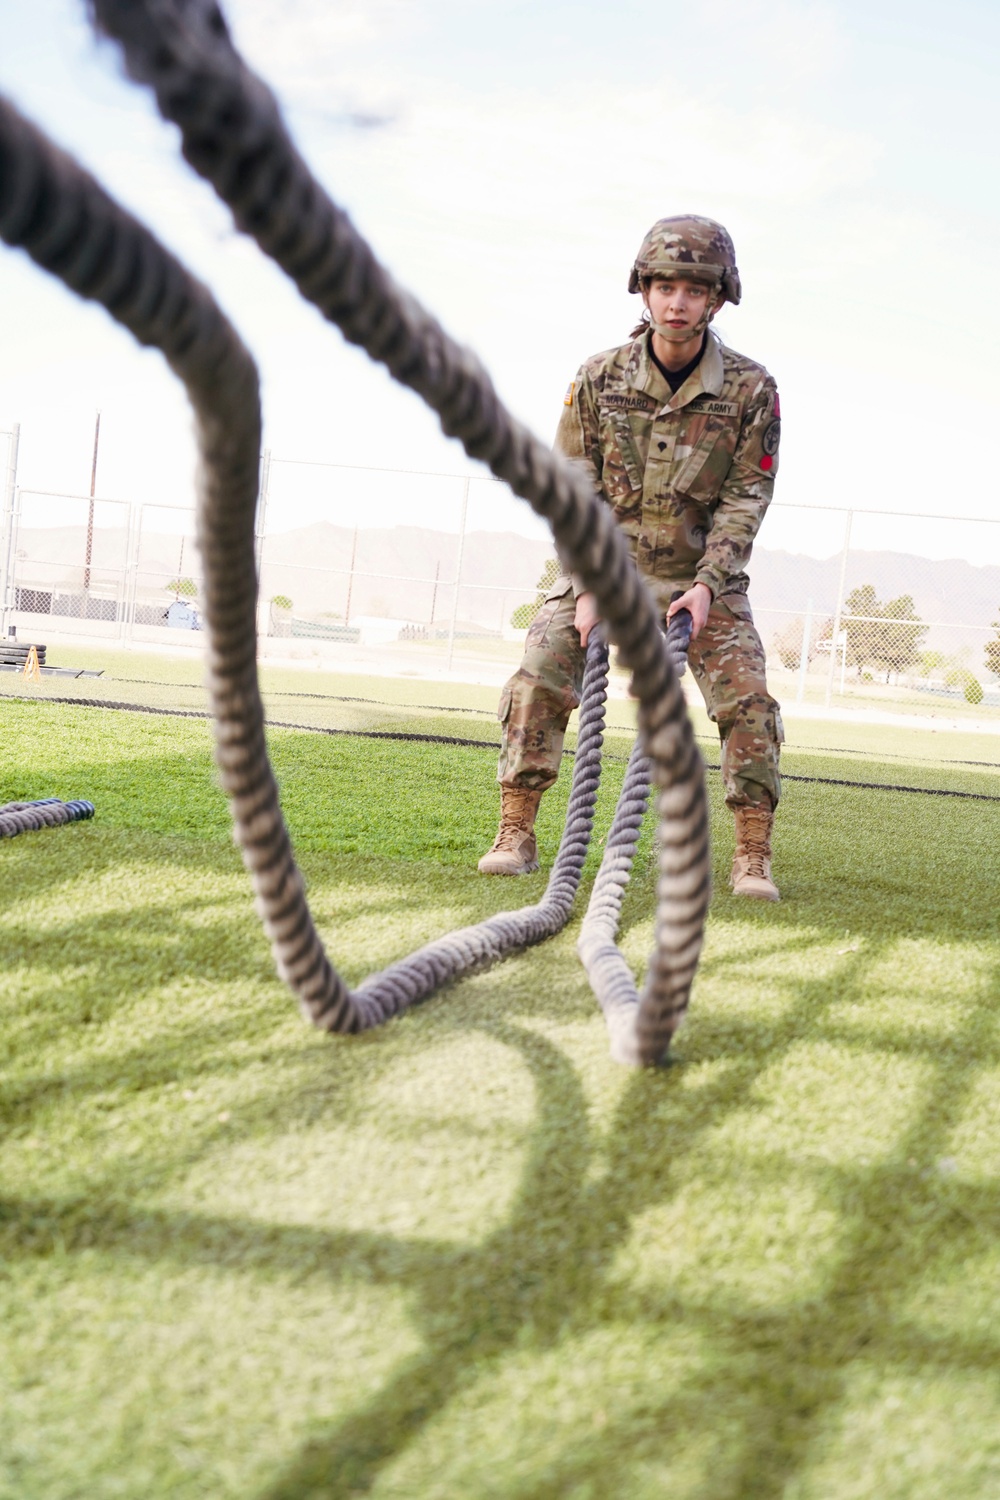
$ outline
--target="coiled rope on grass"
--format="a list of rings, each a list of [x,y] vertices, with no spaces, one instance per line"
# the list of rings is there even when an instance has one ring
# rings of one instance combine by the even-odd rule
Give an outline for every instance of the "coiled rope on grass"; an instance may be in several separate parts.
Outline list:
[[[651,598],[633,567],[621,534],[584,473],[544,447],[504,409],[485,371],[410,296],[397,288],[342,210],[329,199],[294,148],[269,89],[242,63],[213,0],[93,0],[99,27],[122,44],[129,74],[153,87],[162,114],[180,127],[184,154],[230,207],[238,225],[284,268],[310,302],[437,412],[442,427],[549,522],[562,557],[594,594],[639,703],[640,732],[658,789],[661,825],[656,940],[642,997],[642,1064],[659,1062],[687,1006],[710,893],[707,805],[702,762]],[[416,963],[413,982],[404,984],[395,964],[381,993],[377,975],[352,993],[329,961],[310,914],[268,761],[256,667],[256,576],[253,529],[261,430],[258,380],[254,362],[209,292],[90,176],[7,103],[0,104],[0,234],[82,296],[100,303],[143,344],[158,347],[184,383],[194,410],[199,447],[198,534],[204,569],[204,614],[208,629],[207,674],[220,776],[277,966],[313,1025],[336,1032],[357,1032],[379,1023],[452,978],[436,960]],[[533,917],[518,929],[517,945],[532,941]]]
[[[94,804],[84,799],[64,801],[58,798],[47,798],[24,802],[15,801],[0,807],[0,838],[12,838],[26,832],[92,818],[96,812]]]

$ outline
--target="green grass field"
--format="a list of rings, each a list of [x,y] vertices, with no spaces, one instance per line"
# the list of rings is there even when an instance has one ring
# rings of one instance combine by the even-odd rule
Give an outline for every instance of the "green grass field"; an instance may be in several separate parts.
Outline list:
[[[711,773],[717,887],[691,1011],[669,1069],[641,1074],[615,1067],[568,932],[359,1039],[329,1039],[308,1029],[273,971],[214,777],[205,722],[0,698],[0,801],[51,795],[91,797],[96,821],[1,842],[0,1489],[1,1499],[488,1500],[759,1500],[959,1500],[1000,1495],[1000,920],[997,897],[1000,803],[789,780],[779,820],[775,871],[785,898],[778,907],[735,901],[725,889],[732,832]],[[351,983],[443,931],[540,895],[545,877],[487,882],[473,869],[496,824],[495,765],[490,751],[272,730],[271,744],[287,816],[330,954]],[[1000,794],[995,768],[952,762],[997,759],[996,739],[814,723],[798,726],[784,761],[790,774]],[[639,970],[652,943],[651,829],[646,831],[625,908],[623,946]],[[407,705],[493,706],[492,691],[353,681],[353,691]],[[569,778],[542,802],[541,843],[552,860]],[[606,829],[623,766],[608,764],[597,829]],[[441,710],[432,723],[468,735],[469,721]]]

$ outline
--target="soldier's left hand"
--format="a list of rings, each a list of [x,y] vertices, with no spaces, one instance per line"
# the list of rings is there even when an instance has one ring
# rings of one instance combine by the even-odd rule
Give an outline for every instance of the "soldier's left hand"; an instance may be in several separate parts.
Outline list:
[[[691,615],[692,621],[691,640],[695,639],[706,622],[712,601],[712,595],[710,589],[702,583],[697,583],[671,603],[666,614],[667,621],[680,610],[687,609]]]
[[[580,636],[581,646],[585,649],[592,631],[600,620],[596,598],[592,593],[584,592],[577,596],[576,600],[574,624]]]

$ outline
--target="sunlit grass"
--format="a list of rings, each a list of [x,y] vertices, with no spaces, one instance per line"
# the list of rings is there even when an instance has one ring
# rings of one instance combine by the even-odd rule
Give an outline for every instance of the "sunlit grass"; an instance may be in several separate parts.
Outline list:
[[[0,1497],[9,1500],[171,1496],[282,1500],[369,1495],[385,1500],[661,1500],[991,1498],[1000,1492],[1000,1344],[996,1315],[1000,1205],[1000,925],[996,897],[1000,804],[789,781],[779,816],[776,871],[785,899],[777,906],[735,901],[725,889],[732,831],[711,774],[717,888],[692,1009],[670,1069],[638,1075],[616,1067],[573,949],[576,930],[461,984],[376,1034],[336,1040],[309,1031],[273,971],[215,780],[205,722],[3,701],[0,801],[53,794],[94,799],[96,821],[0,842],[0,1109]],[[439,932],[539,895],[545,876],[490,883],[473,869],[495,826],[494,760],[487,751],[272,731],[272,749],[287,814],[330,953],[352,983]],[[955,747],[910,731],[857,730],[856,754],[826,749],[819,724],[785,756],[790,772],[998,793],[989,768],[945,766]],[[652,831],[647,829],[625,905],[624,947],[640,968],[652,942]],[[568,787],[543,799],[541,845],[551,860]],[[606,829],[622,767],[611,763],[597,833]]]

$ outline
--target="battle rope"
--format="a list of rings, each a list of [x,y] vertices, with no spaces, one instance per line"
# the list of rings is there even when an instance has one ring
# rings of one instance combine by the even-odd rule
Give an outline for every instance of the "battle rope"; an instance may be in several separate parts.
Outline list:
[[[27,802],[13,802],[0,807],[0,838],[12,838],[25,832],[92,818],[95,812],[94,804],[83,799],[64,802],[56,797]]]
[[[212,0],[94,0],[101,27],[122,42],[131,75],[153,84],[162,113],[181,128],[184,154],[232,208],[237,223],[277,260],[322,312],[437,411],[443,428],[548,520],[562,557],[594,595],[639,702],[640,730],[660,793],[661,853],[655,948],[640,1006],[641,1063],[659,1062],[687,1006],[709,895],[707,807],[702,766],[680,688],[657,626],[656,612],[611,515],[582,471],[545,449],[502,406],[487,375],[414,300],[396,288],[347,218],[317,184],[293,147],[270,92],[242,63]],[[186,387],[194,409],[200,452],[198,531],[203,562],[208,688],[215,720],[218,766],[276,962],[310,1021],[324,1029],[352,1033],[376,1024],[444,983],[438,963],[417,964],[412,983],[403,984],[396,964],[383,994],[375,977],[353,995],[329,962],[312,921],[280,808],[267,753],[256,669],[256,575],[252,540],[260,435],[258,381],[253,361],[208,292],[87,174],[6,104],[0,106],[0,233],[77,292],[104,305],[142,343],[159,347]]]
[[[581,704],[578,745],[564,830],[543,898],[538,904],[499,914],[433,942],[360,985],[354,1000],[378,1015],[376,1020],[385,1019],[451,980],[492,963],[515,950],[554,935],[567,923],[579,883],[589,843],[599,780],[608,665],[607,649],[596,636],[587,656]]]
[[[642,1019],[641,1004],[632,971],[616,942],[625,888],[628,883],[651,788],[651,767],[639,739],[631,753],[600,866],[576,947],[593,991],[603,1011],[611,1039],[611,1057],[624,1064],[638,1064],[649,1045],[642,1029],[649,1023]],[[692,619],[688,610],[678,610],[668,623],[666,645],[679,677],[686,671],[686,653],[691,640]]]

